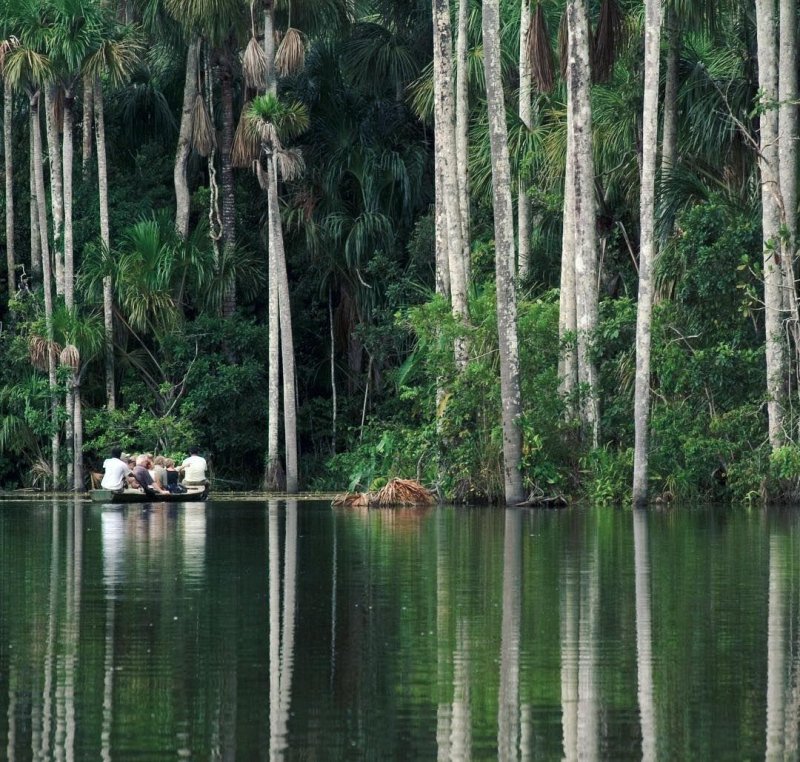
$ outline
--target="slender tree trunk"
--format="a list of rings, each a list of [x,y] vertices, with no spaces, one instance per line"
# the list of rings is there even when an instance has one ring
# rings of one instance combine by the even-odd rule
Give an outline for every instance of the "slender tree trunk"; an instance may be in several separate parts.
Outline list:
[[[105,135],[103,83],[97,78],[93,88],[94,113],[97,154],[99,210],[101,242],[107,252],[110,248],[110,235],[108,197],[108,174]],[[113,306],[113,285],[111,275],[106,275],[103,279],[103,305],[106,405],[108,410],[115,410],[115,372]]]
[[[568,0],[567,15],[569,34],[569,58],[567,75],[570,81],[570,92],[573,105],[572,137],[574,152],[574,187],[575,231],[574,235],[577,320],[578,380],[582,388],[580,414],[583,431],[591,434],[593,447],[599,444],[599,416],[597,394],[597,370],[591,355],[591,345],[598,318],[598,296],[595,181],[592,146],[592,114],[590,96],[591,79],[589,30],[587,0]]]
[[[445,296],[449,302],[450,294],[449,248],[447,236],[447,220],[443,193],[435,193],[434,218],[435,254],[435,283],[436,293]],[[442,158],[441,141],[435,140],[434,155],[436,187],[442,188],[441,170]]]
[[[652,308],[652,274],[656,251],[655,232],[655,183],[658,136],[658,110],[660,63],[660,39],[662,15],[661,0],[646,0],[644,83],[642,130],[642,172],[640,190],[640,247],[636,345],[636,364],[634,406],[635,443],[634,450],[633,502],[636,507],[646,504],[648,491],[648,445],[650,402],[650,363]]]
[[[336,454],[337,428],[337,395],[335,353],[335,339],[332,290],[329,285],[328,294],[328,303],[330,334],[330,369],[331,381],[332,403],[332,425],[331,448],[332,453]]]
[[[797,258],[797,151],[798,115],[797,111],[798,81],[796,53],[797,39],[797,5],[790,0],[779,0],[779,137],[778,141],[780,188],[783,234],[781,238],[781,249],[783,264],[783,307],[794,356],[795,379],[800,363],[800,319],[795,280],[795,269]]]
[[[468,55],[468,22],[469,0],[459,0],[458,7],[456,53],[456,157],[467,157],[469,152],[469,136]],[[462,255],[465,272],[465,283],[470,283],[471,274],[470,211],[468,161],[457,161],[459,202],[462,242]]]
[[[574,236],[575,230],[574,181],[574,152],[571,139],[571,109],[572,99],[569,94],[570,86],[568,79],[567,84],[568,115],[567,120],[567,149],[565,167],[560,288],[559,329],[559,340],[561,347],[559,359],[559,370],[560,392],[567,402],[568,419],[575,419],[575,396],[578,384],[578,369],[575,339],[577,332],[577,318],[575,272]]]
[[[264,0],[264,51],[267,63],[266,86],[266,93],[275,95],[277,91],[277,87],[275,69],[275,49],[274,26],[274,0]]]
[[[766,107],[760,116],[760,149],[759,164],[761,179],[763,253],[764,262],[765,327],[769,436],[771,447],[775,450],[785,442],[786,434],[784,425],[787,371],[786,356],[782,333],[782,287],[785,280],[782,271],[782,263],[774,254],[780,250],[780,211],[777,199],[779,192],[779,181],[777,170],[779,160],[778,143],[778,110],[773,107],[778,97],[777,81],[778,77],[775,1],[771,0],[756,0],[756,17],[759,79],[759,88]]]
[[[520,36],[519,43],[519,74],[520,78],[519,101],[519,118],[529,131],[532,126],[532,110],[531,106],[532,86],[532,70],[528,48],[531,25],[531,0],[521,0]],[[527,183],[520,172],[518,184],[518,276],[520,281],[524,280],[529,272],[530,238],[530,204],[527,194]]]
[[[30,202],[29,206],[30,212],[30,261],[32,286],[41,280],[42,263],[41,254],[41,237],[38,222],[38,200],[36,188],[36,181],[34,141],[34,113],[31,108],[29,115],[29,190]]]
[[[185,240],[188,236],[189,226],[190,196],[187,177],[187,164],[191,149],[192,114],[197,92],[198,55],[200,43],[199,39],[193,39],[187,50],[186,69],[181,117],[173,178],[176,196],[176,229],[180,237]]]
[[[52,255],[55,266],[55,277],[56,293],[62,296],[64,285],[63,254],[61,241],[63,221],[63,198],[61,150],[61,141],[55,111],[57,91],[55,85],[46,85],[44,89],[45,97],[45,118],[50,165],[51,202],[53,223],[53,248]]]
[[[82,398],[80,379],[76,373],[73,383],[74,406],[74,489],[76,493],[85,491],[83,460],[83,431]]]
[[[63,172],[63,214],[64,256],[63,291],[67,309],[71,311],[74,307],[74,262],[73,239],[73,172],[74,150],[74,98],[71,89],[66,89],[64,96],[63,119],[63,138],[62,142],[63,158],[62,166]]]
[[[663,173],[674,167],[677,159],[678,98],[679,82],[679,68],[682,36],[679,21],[674,7],[670,4],[666,11],[666,23],[667,45],[665,85],[663,109],[662,158],[661,166]]]
[[[271,197],[269,204],[271,246],[275,249],[276,271],[277,275],[283,381],[283,410],[286,474],[286,491],[291,494],[296,493],[298,489],[298,458],[296,424],[296,390],[294,360],[294,349],[288,280],[278,199],[276,160],[273,153],[269,158],[268,178]]]
[[[12,141],[13,95],[12,87],[6,82],[4,88],[4,120],[3,129],[5,164],[5,228],[9,298],[13,297],[16,291],[16,267],[13,180],[14,175]]]
[[[39,110],[40,95],[38,91],[30,99],[34,146],[34,164],[39,226],[46,327],[48,344],[48,376],[51,393],[51,412],[53,424],[53,433],[51,438],[52,450],[52,472],[54,489],[59,485],[59,459],[58,406],[56,371],[57,359],[54,352],[52,281],[48,235],[48,230],[41,137]]]
[[[94,83],[92,78],[89,74],[83,76],[82,147],[82,176],[86,178],[92,157],[92,127],[94,120]]]
[[[506,505],[520,503],[524,499],[521,469],[521,441],[520,418],[522,412],[519,373],[519,352],[517,330],[517,314],[514,269],[515,256],[511,180],[501,66],[499,2],[495,0],[483,0],[483,35],[487,101],[489,116],[494,218],[497,318],[500,360],[505,496]]]
[[[233,89],[233,75],[228,57],[230,53],[226,50],[224,62],[220,70],[220,81],[222,116],[220,155],[222,195],[222,239],[224,256],[228,261],[232,257],[236,242],[235,189],[233,168],[231,160],[234,132]],[[236,306],[235,282],[232,280],[226,285],[223,297],[223,317],[230,317],[234,314]]]
[[[452,35],[448,0],[433,0],[434,52],[434,100],[435,140],[440,143],[441,187],[436,188],[436,195],[442,194],[447,224],[447,237],[452,309],[457,319],[464,323],[468,323],[467,283],[462,241],[458,186],[452,65]],[[462,370],[466,365],[469,354],[465,340],[456,340],[455,353],[457,366]]]

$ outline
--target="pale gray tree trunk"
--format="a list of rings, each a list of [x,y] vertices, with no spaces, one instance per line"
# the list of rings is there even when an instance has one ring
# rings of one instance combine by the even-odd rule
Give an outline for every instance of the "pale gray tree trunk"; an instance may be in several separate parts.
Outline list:
[[[783,228],[781,240],[783,283],[783,305],[788,332],[794,352],[795,368],[800,367],[800,318],[795,281],[795,268],[797,257],[797,146],[798,116],[797,112],[798,82],[796,53],[797,39],[797,6],[790,0],[779,0],[779,136],[778,140],[781,220]]]
[[[86,178],[92,157],[93,132],[94,114],[94,84],[93,79],[90,75],[86,74],[83,79],[82,142],[82,176]]]
[[[653,671],[651,582],[649,552],[648,523],[648,514],[640,510],[633,510],[636,627],[638,700],[642,740],[642,762],[654,762],[657,758],[657,729]]]
[[[640,190],[640,231],[639,285],[637,310],[635,391],[634,396],[634,422],[635,430],[634,449],[633,502],[636,507],[647,503],[648,485],[648,445],[649,435],[651,330],[653,297],[652,276],[656,252],[655,229],[655,183],[658,141],[658,109],[660,66],[660,44],[662,13],[661,0],[646,0],[645,11],[644,88],[642,126],[642,168]]]
[[[469,150],[469,136],[468,55],[468,22],[469,0],[459,0],[458,5],[456,52],[456,151],[458,157],[467,157]],[[468,160],[457,161],[458,186],[463,258],[466,284],[470,283],[471,271],[470,213]]]
[[[515,253],[513,223],[513,208],[505,108],[501,68],[499,0],[483,0],[483,35],[487,101],[489,116],[494,218],[497,319],[500,361],[505,497],[506,504],[513,505],[524,500],[521,469],[521,440],[520,419],[522,410],[519,371],[519,351],[517,329],[517,311],[514,272]]]
[[[786,435],[784,425],[787,371],[785,348],[782,333],[783,284],[785,280],[782,270],[782,262],[773,255],[780,250],[780,229],[781,215],[778,201],[779,181],[777,170],[779,161],[778,140],[778,110],[774,108],[778,95],[778,73],[775,0],[756,0],[756,22],[758,55],[759,87],[766,106],[761,115],[759,135],[760,147],[759,165],[761,181],[766,356],[769,440],[773,450],[785,443]]]
[[[567,150],[565,166],[561,261],[559,315],[559,340],[561,347],[559,358],[559,389],[567,404],[567,414],[569,419],[573,419],[575,414],[574,404],[578,381],[577,353],[575,346],[575,337],[577,330],[574,239],[575,226],[574,191],[574,152],[571,145],[570,134],[571,130],[568,126],[567,135]],[[569,113],[569,106],[571,99],[568,94],[568,125],[570,120]],[[569,80],[566,87],[569,93]]]
[[[74,151],[74,135],[73,94],[71,90],[67,89],[64,94],[63,118],[62,159],[63,181],[63,217],[64,253],[63,292],[67,309],[71,311],[74,307],[74,261],[73,238],[73,173]]]
[[[181,116],[173,179],[176,193],[176,229],[180,237],[185,240],[188,236],[189,225],[190,196],[186,172],[188,160],[191,150],[192,114],[197,92],[198,57],[200,40],[194,38],[187,49],[186,68]]]
[[[13,181],[14,170],[13,163],[12,138],[13,98],[13,92],[11,87],[7,82],[4,86],[4,117],[3,130],[5,165],[5,227],[9,298],[13,297],[16,291],[16,266],[14,210]]]
[[[52,281],[48,234],[48,229],[39,110],[40,94],[38,92],[30,98],[31,122],[33,128],[34,164],[39,228],[46,327],[48,346],[48,376],[51,393],[51,411],[54,427],[54,432],[51,438],[53,487],[57,489],[59,482],[59,459],[58,406],[56,371],[57,360],[54,349]]]
[[[272,153],[269,158],[268,173],[270,244],[275,253],[280,323],[281,353],[283,380],[283,410],[286,480],[286,491],[291,494],[296,493],[298,489],[298,457],[296,423],[296,389],[294,359],[294,349],[288,281],[278,198],[276,157]]]
[[[434,209],[435,265],[435,283],[436,293],[445,296],[449,301],[450,291],[449,250],[447,236],[447,223],[446,212],[442,193],[436,193]],[[441,148],[440,141],[436,140],[434,150],[434,155],[436,187],[442,188],[441,169]]]
[[[569,58],[567,75],[570,81],[570,95],[572,103],[572,144],[574,152],[573,186],[575,223],[574,232],[577,327],[578,381],[582,388],[580,411],[581,424],[585,434],[590,434],[595,448],[599,442],[599,415],[597,393],[597,370],[591,355],[591,345],[598,320],[598,267],[597,263],[595,178],[592,145],[592,113],[590,97],[591,82],[589,30],[587,0],[568,0],[567,13],[569,40]]]
[[[83,431],[82,396],[79,376],[76,374],[73,384],[73,390],[74,430],[73,434],[74,438],[74,466],[73,470],[74,484],[74,489],[77,493],[85,491],[83,460]]]
[[[453,83],[452,38],[449,5],[448,0],[433,0],[434,55],[433,59],[434,77],[434,105],[435,139],[440,144],[441,172],[439,179],[443,182],[436,189],[437,196],[442,193],[447,227],[448,256],[452,310],[457,319],[466,324],[468,320],[467,287],[462,238],[458,186]],[[455,355],[457,366],[462,370],[466,365],[469,354],[465,340],[456,340]]]
[[[102,82],[97,78],[93,90],[95,126],[97,154],[99,207],[101,242],[107,252],[110,248],[110,236],[108,198],[108,178],[104,115],[104,103]],[[115,377],[113,303],[113,285],[111,275],[106,275],[103,279],[103,304],[106,404],[108,410],[115,410]]]
[[[519,75],[520,79],[519,94],[519,115],[521,122],[530,130],[532,126],[532,70],[528,48],[531,28],[531,0],[521,0],[520,34],[519,45]],[[518,276],[520,281],[524,280],[529,272],[530,242],[531,229],[530,224],[530,204],[527,194],[527,183],[520,172],[518,188]]]
[[[53,224],[53,246],[52,255],[55,267],[55,279],[56,293],[62,296],[64,285],[63,252],[62,248],[63,208],[63,190],[62,181],[63,177],[61,155],[61,140],[54,112],[57,93],[55,85],[46,85],[44,89],[45,97],[45,118],[50,166],[51,205]]]
[[[266,58],[267,65],[266,84],[266,93],[275,95],[277,88],[275,69],[275,48],[274,25],[274,0],[264,0],[264,51]]]
[[[36,181],[34,141],[34,113],[30,110],[29,119],[29,190],[30,202],[29,206],[30,216],[30,254],[31,278],[34,283],[38,283],[41,276],[41,237],[38,224],[38,199],[36,191]]]

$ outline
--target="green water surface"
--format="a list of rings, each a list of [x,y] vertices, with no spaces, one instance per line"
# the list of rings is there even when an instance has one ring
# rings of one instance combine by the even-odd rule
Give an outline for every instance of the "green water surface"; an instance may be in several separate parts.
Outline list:
[[[800,512],[678,507],[647,513],[618,509],[521,510],[461,509],[339,510],[318,502],[288,501],[106,506],[61,501],[0,503],[0,760],[125,760],[648,759],[797,759],[800,722]]]

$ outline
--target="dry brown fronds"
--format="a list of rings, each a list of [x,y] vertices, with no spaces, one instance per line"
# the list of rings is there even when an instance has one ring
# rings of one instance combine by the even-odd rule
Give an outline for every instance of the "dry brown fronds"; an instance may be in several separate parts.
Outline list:
[[[596,32],[595,44],[593,50],[593,78],[595,82],[607,82],[611,74],[621,42],[623,31],[623,19],[616,0],[603,0]]]
[[[276,70],[280,76],[285,76],[299,71],[304,65],[305,53],[305,45],[302,34],[298,29],[290,28],[286,30],[276,53],[275,60]]]
[[[255,37],[253,36],[250,40],[243,55],[242,64],[242,70],[246,87],[256,90],[262,90],[266,88],[266,84],[268,65],[267,56]]]
[[[279,151],[276,155],[276,162],[281,177],[287,181],[291,181],[302,175],[305,169],[305,165],[302,152],[299,148],[292,148]]]
[[[332,506],[353,507],[367,507],[369,504],[369,497],[367,493],[348,493],[350,492],[335,496],[332,502]]]
[[[435,498],[429,490],[414,480],[400,479],[392,479],[370,499],[370,504],[377,507],[387,507],[401,505],[431,505],[435,503]]]
[[[552,91],[554,80],[554,64],[548,29],[545,16],[540,2],[537,6],[533,19],[528,42],[528,52],[532,68],[532,77],[537,90],[542,93]]]
[[[260,138],[257,130],[252,121],[246,116],[251,102],[249,100],[244,103],[234,136],[231,156],[231,160],[234,167],[247,168],[259,157],[261,148]]]
[[[60,353],[59,360],[60,364],[63,366],[71,367],[74,371],[78,369],[80,364],[80,354],[78,348],[71,344],[67,344]]]
[[[49,342],[46,338],[36,335],[32,335],[29,341],[29,356],[32,366],[37,369],[44,372],[49,369],[49,351],[53,352],[54,356],[58,356],[61,352],[61,347],[55,342]]]
[[[216,144],[215,133],[211,120],[202,95],[198,93],[195,100],[192,117],[193,121],[192,128],[192,146],[197,153],[204,157],[209,156]]]

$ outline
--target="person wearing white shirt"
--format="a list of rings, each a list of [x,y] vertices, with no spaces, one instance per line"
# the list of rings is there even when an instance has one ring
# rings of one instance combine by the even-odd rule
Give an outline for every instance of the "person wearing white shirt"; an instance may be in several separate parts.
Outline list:
[[[180,469],[183,473],[183,485],[188,486],[207,485],[208,483],[206,474],[207,470],[207,463],[205,459],[199,455],[199,447],[193,446],[189,449],[190,455],[183,462]]]
[[[103,478],[101,482],[101,488],[109,490],[113,492],[122,492],[126,484],[126,477],[132,472],[127,463],[121,459],[121,448],[116,447],[111,450],[111,458],[105,460],[103,464],[104,472]]]

